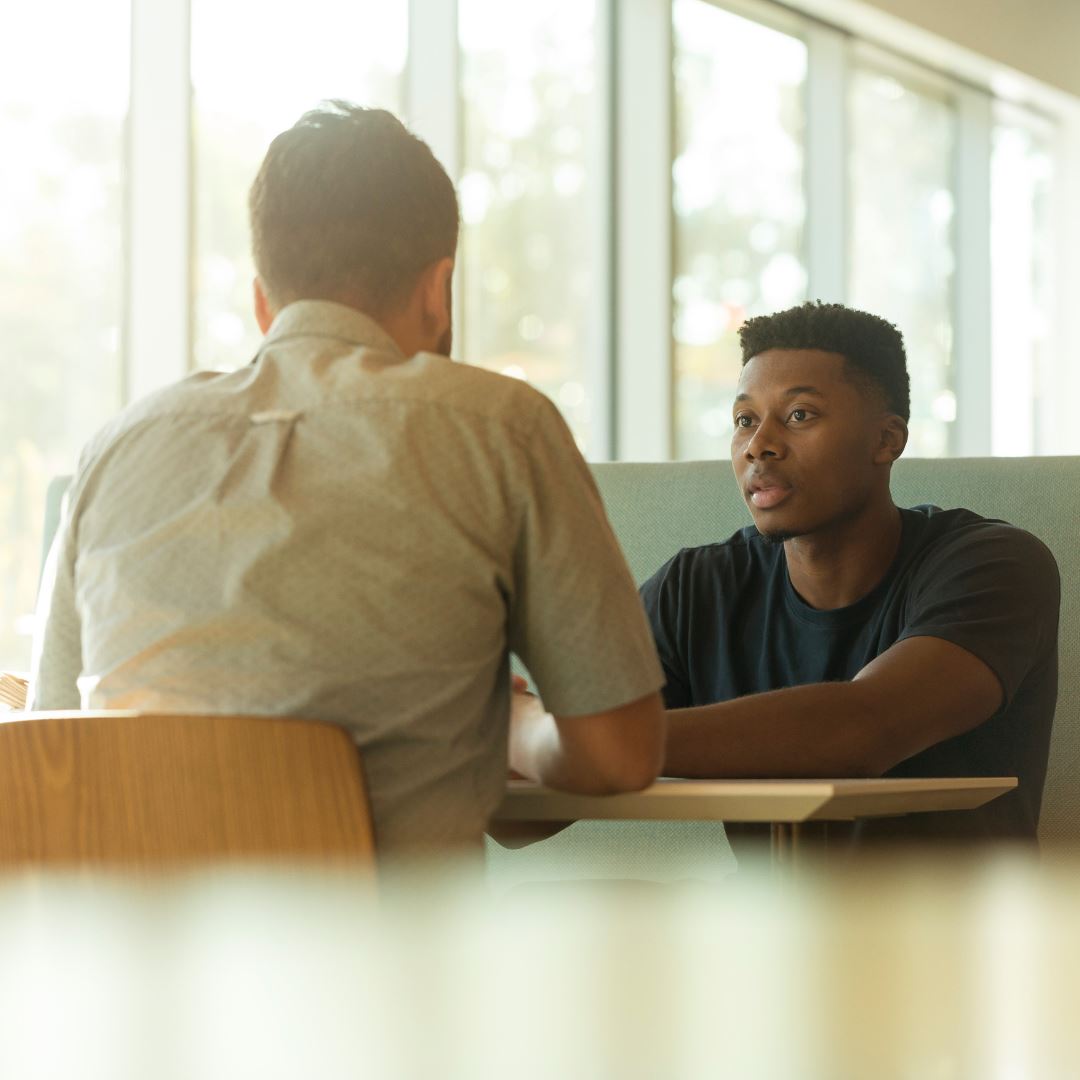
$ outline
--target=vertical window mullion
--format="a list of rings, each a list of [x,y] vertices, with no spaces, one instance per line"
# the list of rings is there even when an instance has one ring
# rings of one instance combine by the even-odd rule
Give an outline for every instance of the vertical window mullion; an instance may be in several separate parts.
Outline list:
[[[616,139],[617,97],[617,32],[618,0],[598,0],[596,19],[596,62],[597,73],[595,94],[596,130],[600,135],[593,150],[593,170],[598,179],[592,190],[593,204],[590,209],[597,270],[596,293],[588,346],[589,360],[586,373],[588,399],[593,405],[589,452],[589,460],[608,460],[617,457],[616,434],[616,397],[620,376],[616,355],[618,305],[616,293],[617,265],[616,229],[617,225]]]
[[[1080,396],[1080,364],[1075,361],[1080,355],[1080,321],[1077,317],[1076,299],[1080,294],[1080,202],[1075,195],[1080,189],[1080,104],[1072,103],[1062,110],[1055,157],[1055,178],[1050,197],[1049,219],[1053,224],[1055,239],[1050,255],[1052,262],[1050,297],[1050,339],[1047,346],[1047,355],[1050,359],[1044,385],[1058,389],[1047,409],[1051,415],[1050,448],[1057,454],[1080,454],[1080,426],[1075,419],[1076,403]]]
[[[132,0],[131,95],[128,123],[126,316],[125,325],[125,401],[130,401],[185,375],[190,367],[191,256],[191,181],[190,0]]]
[[[616,37],[617,254],[616,261],[616,341],[618,377],[616,384],[616,455],[622,460],[667,460],[673,451],[672,337],[672,207],[671,203],[672,131],[672,33],[669,0],[642,0],[618,6]]]
[[[409,44],[405,78],[405,121],[411,130],[426,141],[456,185],[461,175],[463,152],[463,123],[459,81],[460,61],[458,26],[458,5],[456,0],[409,0]],[[454,278],[455,353],[464,339],[464,312],[463,261],[459,257]]]
[[[957,134],[954,185],[956,211],[954,241],[957,263],[954,291],[954,356],[957,409],[953,453],[963,456],[988,455],[991,447],[991,238],[990,183],[992,116],[991,99],[986,93],[967,87],[956,88]]]
[[[451,177],[458,177],[461,166],[461,114],[459,89],[458,6],[455,0],[409,0],[409,45],[405,88],[406,119],[410,128],[428,143]]]
[[[804,35],[808,52],[806,95],[806,138],[805,151],[806,231],[804,246],[807,269],[809,298],[830,302],[844,302],[847,297],[849,210],[850,191],[848,181],[848,38],[843,32],[809,20]]]

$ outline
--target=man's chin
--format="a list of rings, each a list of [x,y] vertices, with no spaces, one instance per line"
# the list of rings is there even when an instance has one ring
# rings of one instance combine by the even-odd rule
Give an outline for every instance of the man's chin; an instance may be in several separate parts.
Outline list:
[[[789,540],[805,534],[807,530],[796,527],[776,525],[770,525],[766,523],[755,521],[755,526],[764,541],[769,544],[781,544]]]

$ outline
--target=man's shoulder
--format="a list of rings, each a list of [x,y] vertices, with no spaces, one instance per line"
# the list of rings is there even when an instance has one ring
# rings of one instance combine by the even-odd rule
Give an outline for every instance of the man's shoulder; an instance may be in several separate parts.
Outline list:
[[[918,507],[905,510],[907,529],[914,537],[905,541],[907,552],[899,580],[904,589],[921,595],[934,596],[1004,591],[1033,598],[1048,611],[1057,607],[1060,599],[1060,574],[1055,555],[1042,540],[1027,530],[998,519],[988,518],[964,509],[943,510],[933,507]]]
[[[500,419],[515,417],[519,420],[532,417],[550,419],[558,417],[558,411],[549,398],[522,378],[434,354],[420,353],[413,359],[424,367],[436,399],[441,403],[472,413]]]
[[[680,550],[677,557],[695,564],[712,565],[735,563],[747,560],[766,560],[782,551],[782,545],[769,544],[754,525],[748,525],[737,530],[725,539],[711,542],[706,544],[686,547]]]
[[[681,582],[684,587],[695,588],[707,580],[743,584],[755,577],[768,575],[783,557],[783,546],[766,541],[754,526],[750,525],[738,530],[724,540],[682,548],[658,570],[653,579],[658,585],[661,581],[669,585]]]
[[[201,371],[153,391],[124,407],[100,428],[85,444],[80,459],[81,468],[91,464],[124,438],[147,424],[169,416],[198,415],[200,410],[199,400],[201,392],[228,377],[224,372]]]
[[[924,504],[902,510],[917,547],[932,555],[981,560],[995,553],[1030,559],[1038,563],[1056,564],[1052,553],[1044,542],[1028,530],[1001,519],[986,517],[965,508],[943,509],[934,505]]]

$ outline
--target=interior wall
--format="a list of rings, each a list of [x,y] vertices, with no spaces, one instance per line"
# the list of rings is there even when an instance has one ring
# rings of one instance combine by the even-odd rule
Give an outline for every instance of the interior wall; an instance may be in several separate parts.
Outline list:
[[[1080,98],[1080,0],[862,0],[866,5],[903,20]]]

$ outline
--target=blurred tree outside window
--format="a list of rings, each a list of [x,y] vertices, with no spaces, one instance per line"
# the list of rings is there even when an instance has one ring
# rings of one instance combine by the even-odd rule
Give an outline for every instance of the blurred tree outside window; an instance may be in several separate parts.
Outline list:
[[[781,309],[805,300],[807,281],[802,247],[804,224],[804,87],[808,53],[802,40],[736,15],[703,0],[674,0],[675,148],[673,170],[674,233],[675,245],[673,289],[676,458],[713,458],[727,455],[732,429],[731,405],[742,364],[737,330],[747,317]]]
[[[272,139],[325,99],[341,98],[360,105],[386,108],[400,115],[408,29],[408,0],[305,0],[302,18],[273,17],[260,0],[191,0],[194,151],[194,238],[193,357],[194,367],[229,370],[251,361],[261,340],[252,307],[253,268],[247,212],[247,193]]]
[[[849,97],[850,123],[849,167],[851,228],[849,304],[892,321],[904,335],[911,381],[911,415],[907,455],[933,457],[952,452],[957,409],[953,355],[953,285],[956,259],[953,251],[955,111],[952,101],[861,61],[852,72]]]
[[[595,321],[606,319],[595,235],[597,160],[596,88],[595,3],[590,0],[550,0],[542,5],[511,4],[498,0],[458,0],[464,142],[463,165],[459,182],[463,227],[459,260],[463,292],[460,354],[465,361],[527,380],[557,403],[583,450],[589,448],[597,411],[607,405],[589,398],[589,365],[607,361],[596,353]]]
[[[70,0],[46,0],[17,9],[0,38],[0,141],[5,153],[0,175],[0,331],[4,393],[0,394],[0,669],[25,670],[29,665],[31,627],[40,567],[45,488],[54,475],[71,472],[81,446],[121,405],[123,389],[122,342],[124,274],[123,219],[124,126],[129,94],[129,0],[100,0],[92,5]]]

